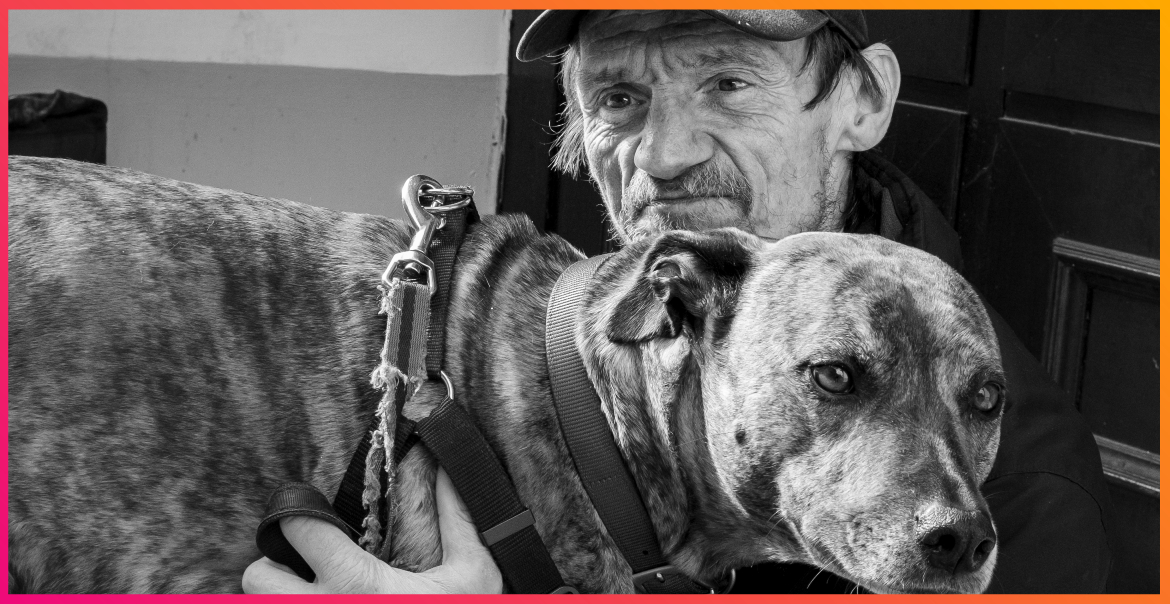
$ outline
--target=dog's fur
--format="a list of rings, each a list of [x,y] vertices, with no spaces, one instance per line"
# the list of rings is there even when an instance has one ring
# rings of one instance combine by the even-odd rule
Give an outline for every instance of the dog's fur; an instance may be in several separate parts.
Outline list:
[[[244,568],[259,555],[252,538],[268,494],[282,481],[309,481],[332,496],[380,394],[368,384],[386,328],[379,307],[378,277],[393,253],[407,247],[406,226],[385,218],[340,213],[88,164],[12,157],[10,161],[9,590],[44,592],[236,592]],[[986,414],[971,404],[982,384],[1004,381],[992,327],[970,286],[935,257],[876,237],[805,233],[771,245],[732,229],[699,234],[672,232],[630,245],[605,263],[587,292],[576,338],[613,430],[651,514],[662,548],[676,565],[695,578],[714,580],[729,569],[770,559],[814,563],[878,591],[981,591],[989,581],[995,554],[976,572],[931,569],[917,540],[930,509],[987,515],[978,487],[995,457],[1001,406]],[[556,277],[582,255],[556,236],[541,236],[521,217],[495,217],[472,229],[457,261],[449,317],[446,367],[457,392],[506,466],[565,579],[584,592],[631,591],[630,571],[594,513],[569,459],[552,411],[543,347],[545,304]],[[416,571],[441,561],[433,499],[434,459],[418,445],[400,465],[392,564]],[[809,369],[828,362],[853,368],[857,391],[834,396],[814,386]],[[439,401],[438,388],[424,387],[406,413],[417,418]]]

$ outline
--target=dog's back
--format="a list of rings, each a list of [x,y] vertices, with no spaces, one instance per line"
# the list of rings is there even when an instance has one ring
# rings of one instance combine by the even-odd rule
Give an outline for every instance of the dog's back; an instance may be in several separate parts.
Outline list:
[[[377,277],[392,253],[407,246],[408,230],[393,220],[331,211],[76,162],[12,157],[9,164],[9,528],[10,590],[51,592],[238,591],[238,570],[260,555],[243,536],[254,530],[264,494],[284,480],[308,480],[323,486],[336,482],[367,419],[337,400],[373,403],[379,397],[368,384],[386,324],[378,315]],[[116,573],[120,559],[159,560],[156,572]],[[161,569],[192,567],[181,579]],[[45,575],[59,578],[52,584],[37,583]]]
[[[392,253],[408,242],[403,225],[105,168],[47,160],[11,159],[10,164],[10,592],[236,592],[243,568],[259,556],[250,539],[268,494],[280,481],[305,480],[333,493],[379,395],[367,384],[384,336],[376,280]],[[671,563],[694,577],[715,580],[725,569],[762,560],[796,560],[818,564],[882,591],[977,591],[985,587],[994,563],[994,533],[976,485],[986,476],[998,437],[1002,375],[992,330],[973,291],[938,261],[879,238],[823,234],[799,235],[769,246],[740,231],[674,232],[624,248],[597,273],[579,317],[578,344]],[[502,459],[567,581],[586,591],[630,590],[630,572],[576,478],[553,414],[543,367],[543,307],[556,276],[580,254],[519,218],[479,224],[461,249],[448,318],[448,373]],[[398,494],[415,493],[395,520],[395,563],[418,571],[438,561],[437,530],[429,493],[434,462],[420,445],[400,466]],[[969,497],[930,499],[935,486]]]

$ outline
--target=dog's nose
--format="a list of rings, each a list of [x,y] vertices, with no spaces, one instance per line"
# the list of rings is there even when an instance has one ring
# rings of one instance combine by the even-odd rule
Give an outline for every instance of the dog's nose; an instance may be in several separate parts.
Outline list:
[[[931,566],[953,574],[957,572],[974,572],[980,569],[995,547],[996,535],[989,516],[986,512],[961,510],[940,506],[933,506],[917,517],[918,540],[924,555]]]

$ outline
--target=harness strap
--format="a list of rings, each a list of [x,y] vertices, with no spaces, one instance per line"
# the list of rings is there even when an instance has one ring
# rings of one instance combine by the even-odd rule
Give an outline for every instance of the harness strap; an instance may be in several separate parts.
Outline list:
[[[363,482],[365,471],[365,464],[371,443],[368,435],[377,430],[381,420],[375,415],[371,414],[370,422],[365,432],[367,436],[360,440],[352,456],[332,505],[338,515],[352,530],[352,534],[361,536],[362,522],[365,514],[362,503]],[[395,466],[402,461],[408,451],[419,440],[414,431],[415,422],[400,415],[397,419],[395,440],[394,461]],[[387,478],[383,469],[382,484],[386,484]],[[386,522],[384,513],[381,521]],[[397,386],[404,388],[404,383]]]
[[[430,300],[430,321],[427,329],[426,372],[430,380],[439,380],[445,357],[445,334],[447,314],[450,292],[450,283],[454,270],[454,265],[459,247],[463,240],[467,227],[479,221],[479,215],[473,203],[469,203],[466,207],[443,214],[444,224],[442,228],[436,231],[431,249],[428,253],[434,264],[434,277],[437,281],[437,288]]]
[[[443,220],[423,258],[429,259],[433,293],[428,296],[425,287],[407,284],[405,288],[391,288],[388,312],[402,311],[388,322],[383,362],[404,370],[398,379],[385,380],[392,389],[382,401],[393,400],[395,416],[393,462],[389,467],[396,467],[416,442],[423,441],[445,469],[464,498],[476,527],[489,527],[479,534],[500,568],[505,583],[512,593],[577,593],[572,587],[566,586],[534,526],[535,518],[522,504],[499,460],[465,411],[449,397],[425,418],[416,423],[400,413],[412,387],[411,379],[423,366],[421,338],[425,326],[425,374],[432,380],[442,379],[447,309],[455,260],[467,227],[479,219],[472,202],[463,206],[440,211]],[[354,541],[376,535],[386,526],[389,506],[384,497],[370,498],[368,464],[379,463],[377,484],[387,485],[390,478],[380,455],[371,455],[371,449],[383,441],[382,432],[388,428],[383,412],[373,416],[364,438],[358,443],[332,506],[318,490],[304,482],[284,485],[274,493],[257,533],[257,545],[268,558],[287,565],[306,581],[313,581],[314,572],[279,530],[279,518],[290,515],[309,515],[323,519],[346,531]]]
[[[602,410],[602,404],[589,378],[577,348],[575,336],[579,310],[587,286],[595,272],[610,255],[602,255],[577,262],[563,272],[551,293],[546,319],[546,354],[555,408],[564,438],[584,487],[598,515],[634,573],[635,590],[642,593],[711,593],[711,588],[698,585],[673,567],[661,552],[649,515],[613,437],[612,432]]]
[[[417,422],[416,431],[423,442],[447,472],[457,490],[461,493],[476,526],[481,529],[480,538],[491,552],[511,593],[565,593],[573,588],[566,588],[563,580],[535,528],[534,516],[521,502],[506,472],[493,451],[464,409],[447,398],[425,418]]]

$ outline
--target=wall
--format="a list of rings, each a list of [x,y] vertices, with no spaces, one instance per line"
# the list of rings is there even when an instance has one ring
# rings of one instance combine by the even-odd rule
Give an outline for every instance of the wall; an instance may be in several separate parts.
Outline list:
[[[507,61],[508,11],[9,11],[9,94],[65,89],[103,100],[109,107],[107,163],[170,177],[343,210],[400,216],[398,190],[409,175],[423,172],[445,183],[473,185],[481,212],[494,210],[502,144]]]

